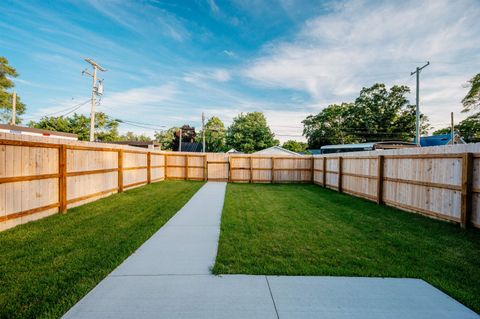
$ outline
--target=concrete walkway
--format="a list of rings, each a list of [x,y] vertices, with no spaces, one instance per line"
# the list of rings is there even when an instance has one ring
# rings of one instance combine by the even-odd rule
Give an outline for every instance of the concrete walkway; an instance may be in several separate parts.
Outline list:
[[[226,183],[214,183],[208,182],[192,198],[175,216],[67,313],[63,318],[285,318],[480,318],[475,313],[425,282],[414,279],[327,277],[305,277],[228,275],[214,276],[210,274],[210,267],[214,264],[218,242],[221,215],[226,187]]]

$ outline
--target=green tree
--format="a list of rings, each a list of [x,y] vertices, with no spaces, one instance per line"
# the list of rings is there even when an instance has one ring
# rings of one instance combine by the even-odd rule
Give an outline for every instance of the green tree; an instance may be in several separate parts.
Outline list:
[[[466,96],[464,97],[462,101],[463,107],[463,112],[466,112],[479,107],[480,105],[480,73],[476,74],[471,80],[467,81],[469,82],[470,89]]]
[[[299,153],[305,152],[308,146],[308,144],[303,142],[299,142],[294,140],[288,140],[281,146],[284,148],[291,151]]]
[[[410,104],[406,96],[411,90],[406,86],[394,86],[388,89],[382,84],[376,84],[371,87],[362,89],[359,96],[354,103],[346,103],[331,105],[324,109],[317,116],[310,115],[303,121],[304,127],[304,135],[308,138],[309,148],[317,148],[323,145],[352,143],[391,140],[411,141],[415,135],[415,125],[416,119],[415,106]],[[421,132],[426,133],[429,126],[427,118],[421,113]]]
[[[69,133],[73,133],[78,135],[79,140],[89,141],[90,118],[84,115],[76,114],[76,113],[71,117],[62,117],[64,116],[56,117],[43,117],[37,122],[29,122],[28,126],[37,128]],[[97,112],[95,118],[95,139],[99,141],[116,141],[119,139],[118,130],[118,122],[112,119],[102,112]]]
[[[127,132],[119,137],[119,140],[124,141],[138,141],[147,142],[151,141],[151,138],[147,136],[142,134],[138,135],[130,131]]]
[[[454,130],[468,143],[475,143],[480,142],[480,112],[475,114],[468,117],[456,125],[454,126]],[[433,132],[433,135],[446,134],[451,133],[451,127],[446,127]]]
[[[274,140],[274,135],[268,126],[264,114],[260,112],[253,112],[245,114],[242,113],[234,118],[233,122],[227,131],[226,139],[228,147],[247,153],[251,153],[260,150],[279,144],[278,140]]]
[[[223,122],[217,117],[214,116],[209,119],[205,125],[205,136],[206,152],[224,152],[226,148],[225,142],[226,138],[226,130]],[[203,135],[201,130],[197,137],[200,141]]]
[[[317,115],[310,115],[302,122],[304,125],[303,135],[307,137],[309,148],[319,148],[324,145],[339,144],[354,143],[359,141],[359,138],[352,134],[350,130],[348,130],[348,124],[347,122],[354,104],[346,103],[330,105],[324,109]]]
[[[175,138],[175,135],[179,128],[175,127],[170,128],[170,129],[158,132],[155,133],[155,138],[159,143],[162,150],[166,150],[171,151],[173,150],[173,142]]]
[[[358,98],[355,100],[354,107],[348,115],[348,129],[363,142],[387,140],[398,140],[409,141],[415,137],[416,118],[415,105],[410,104],[406,96],[411,90],[406,86],[400,86],[396,85],[388,89],[382,84],[377,83],[371,87],[362,89]],[[421,132],[426,133],[428,128],[427,119],[423,114],[420,115],[421,125]]]
[[[6,90],[12,89],[14,85],[13,81],[8,78],[11,77],[17,77],[18,74],[14,68],[10,66],[8,60],[4,57],[0,57],[0,121],[3,123],[10,123],[12,116],[12,106],[13,94]],[[20,115],[24,114],[26,109],[25,104],[21,102],[21,101],[17,94],[16,109],[16,123],[21,123],[21,119]]]

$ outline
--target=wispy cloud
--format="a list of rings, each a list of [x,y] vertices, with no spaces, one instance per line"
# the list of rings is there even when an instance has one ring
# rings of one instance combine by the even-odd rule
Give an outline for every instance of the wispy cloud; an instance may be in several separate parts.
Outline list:
[[[210,8],[213,13],[217,14],[221,11],[220,10],[218,6],[215,1],[216,0],[208,0],[208,3]]]
[[[230,80],[231,78],[230,72],[225,69],[218,68],[220,69],[215,69],[202,72],[190,72],[185,74],[183,78],[184,81],[187,82],[192,83],[199,84],[206,83],[203,81],[208,80],[212,80],[220,82],[225,82]]]
[[[235,56],[235,53],[233,51],[227,50],[223,50],[223,53],[228,56],[233,57]]]
[[[147,2],[111,0],[88,0],[88,3],[94,8],[107,17],[124,27],[139,34],[147,34],[150,36],[154,33],[162,34],[178,41],[182,41],[189,37],[190,33],[179,19],[167,11]]]
[[[471,70],[472,64],[480,66],[479,62],[470,61],[467,66],[459,64],[445,65],[447,63],[469,60],[480,53],[480,49],[474,40],[480,32],[480,7],[473,0],[451,1],[443,0],[418,2],[418,1],[374,3],[356,0],[343,2],[334,9],[332,13],[308,20],[293,40],[269,43],[264,49],[264,53],[247,68],[244,74],[262,87],[285,88],[308,92],[315,101],[342,101],[350,99],[364,86],[368,86],[376,82],[386,82],[387,84],[412,83],[409,73],[416,65],[428,60],[432,61],[432,65],[422,73],[423,81],[425,107],[423,111],[438,121],[447,111],[460,108],[459,103],[462,92],[459,86],[472,75]],[[428,80],[432,83],[443,82],[442,86],[427,85]],[[439,107],[438,100],[442,100],[443,105]]]

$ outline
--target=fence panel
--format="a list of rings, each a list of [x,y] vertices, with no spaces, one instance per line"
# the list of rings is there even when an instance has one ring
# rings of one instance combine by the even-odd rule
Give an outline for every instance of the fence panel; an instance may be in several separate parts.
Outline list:
[[[211,180],[258,183],[310,182],[367,199],[441,219],[480,227],[480,144],[440,147],[336,154],[321,156],[296,156],[288,157],[209,153],[205,154],[151,151],[127,146],[63,140],[1,133],[0,138],[0,230],[43,217],[130,188],[166,179]]]

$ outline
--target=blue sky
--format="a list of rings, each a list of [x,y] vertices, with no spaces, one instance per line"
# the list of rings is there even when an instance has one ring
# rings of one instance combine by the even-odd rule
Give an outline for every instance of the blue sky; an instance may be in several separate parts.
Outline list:
[[[7,57],[20,74],[16,81],[17,90],[28,108],[24,122],[49,114],[60,115],[73,106],[87,100],[90,96],[91,80],[80,73],[89,65],[82,60],[88,56],[109,70],[103,74],[105,93],[97,109],[117,118],[147,124],[150,129],[122,124],[120,130],[153,135],[154,129],[189,124],[200,127],[202,110],[208,116],[218,116],[228,125],[239,112],[263,111],[272,129],[281,141],[289,139],[303,140],[301,122],[307,115],[317,113],[329,104],[352,101],[362,88],[381,81],[388,85],[405,84],[414,89],[415,79],[409,73],[429,59],[431,65],[422,72],[421,92],[423,112],[429,116],[431,124],[437,128],[448,125],[451,110],[459,120],[469,115],[460,113],[466,81],[480,71],[480,4],[479,0],[385,1],[345,1],[255,0],[221,1],[217,0],[165,1],[88,0],[84,1],[16,1],[2,0],[0,4],[0,55]],[[79,108],[78,112],[88,114],[89,104]],[[415,100],[413,90],[410,99]]]

